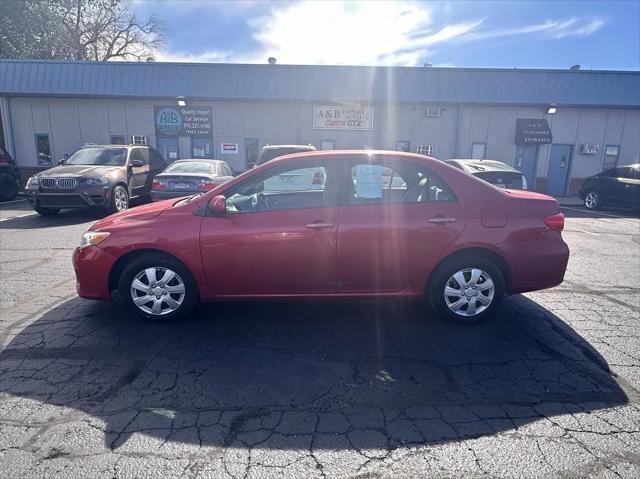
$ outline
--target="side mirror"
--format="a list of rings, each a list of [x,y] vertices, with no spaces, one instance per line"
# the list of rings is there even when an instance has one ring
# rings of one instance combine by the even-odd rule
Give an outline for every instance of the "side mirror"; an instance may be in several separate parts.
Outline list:
[[[132,159],[129,164],[130,164],[131,167],[142,167],[144,166],[144,162],[142,160],[138,159]]]
[[[66,164],[66,159],[67,158],[58,160],[58,165],[62,165]]]
[[[226,214],[226,197],[223,195],[217,195],[211,199],[208,205],[209,209],[213,214],[217,216]]]

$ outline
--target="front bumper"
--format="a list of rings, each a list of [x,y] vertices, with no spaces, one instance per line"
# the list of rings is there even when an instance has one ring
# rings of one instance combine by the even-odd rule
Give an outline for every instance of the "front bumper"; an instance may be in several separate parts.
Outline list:
[[[79,296],[88,299],[111,300],[109,288],[109,275],[117,259],[98,246],[89,246],[76,248],[73,254],[73,264],[76,276],[76,289]]]
[[[102,207],[110,204],[111,194],[111,188],[108,186],[101,186],[97,187],[81,187],[67,191],[39,189],[25,189],[25,197],[33,207],[52,208],[81,208]]]

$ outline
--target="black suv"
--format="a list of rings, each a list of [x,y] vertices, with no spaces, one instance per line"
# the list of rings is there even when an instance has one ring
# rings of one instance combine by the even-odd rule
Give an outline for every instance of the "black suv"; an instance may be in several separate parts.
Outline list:
[[[153,177],[165,168],[165,161],[157,151],[149,146],[137,145],[87,145],[75,151],[69,158],[59,161],[59,166],[49,169],[29,178],[25,190],[25,195],[35,211],[42,215],[55,215],[63,208],[76,208],[99,207],[113,213],[128,209],[130,198],[150,195]]]
[[[614,207],[629,208],[640,210],[640,164],[634,164],[608,169],[585,179],[579,192],[579,196],[584,202],[587,209],[598,209],[604,206]]]

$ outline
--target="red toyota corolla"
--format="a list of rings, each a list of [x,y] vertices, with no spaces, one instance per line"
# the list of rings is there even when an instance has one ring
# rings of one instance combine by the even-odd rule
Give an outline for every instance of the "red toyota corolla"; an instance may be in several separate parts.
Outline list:
[[[560,235],[565,221],[554,198],[532,192],[502,190],[433,158],[409,153],[355,150],[311,152],[285,156],[251,170],[205,194],[178,200],[167,200],[118,213],[96,223],[83,237],[82,244],[73,254],[78,294],[85,298],[109,300],[114,292],[129,309],[149,319],[161,320],[185,316],[199,301],[236,298],[425,298],[440,316],[464,324],[486,318],[498,307],[504,295],[552,287],[562,282],[570,251]]]

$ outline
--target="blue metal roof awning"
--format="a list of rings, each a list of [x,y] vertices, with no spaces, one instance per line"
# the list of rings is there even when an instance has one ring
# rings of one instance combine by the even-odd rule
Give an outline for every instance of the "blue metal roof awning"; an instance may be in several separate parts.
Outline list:
[[[132,97],[169,98],[180,96],[196,99],[227,99],[370,102],[406,102],[540,105],[554,103],[559,105],[617,107],[640,107],[640,72],[500,69],[378,67],[244,64],[219,64],[49,61],[41,60],[0,60],[0,96]]]

